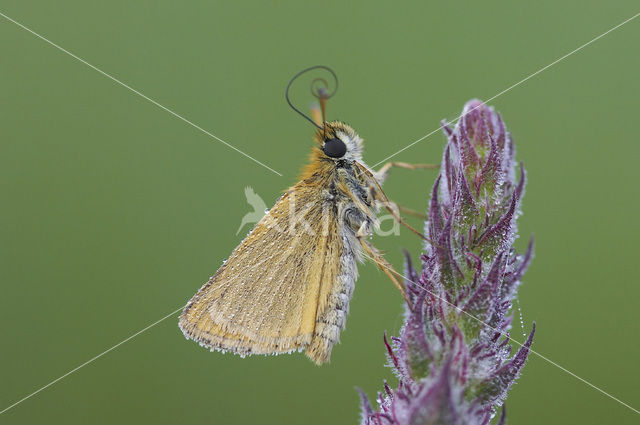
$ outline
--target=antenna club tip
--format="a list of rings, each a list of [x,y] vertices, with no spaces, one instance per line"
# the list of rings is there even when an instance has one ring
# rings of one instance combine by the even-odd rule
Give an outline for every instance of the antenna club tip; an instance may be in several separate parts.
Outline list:
[[[320,98],[327,99],[328,97],[328,92],[326,88],[324,87],[320,87],[317,89],[317,93]]]

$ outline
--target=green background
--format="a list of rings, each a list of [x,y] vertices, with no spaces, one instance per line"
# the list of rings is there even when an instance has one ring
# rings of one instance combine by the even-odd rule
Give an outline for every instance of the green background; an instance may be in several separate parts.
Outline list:
[[[296,71],[314,64],[330,64],[340,76],[340,91],[330,104],[329,117],[347,120],[366,140],[365,160],[372,165],[438,127],[441,118],[456,118],[467,99],[487,99],[638,12],[638,1],[392,2],[315,2],[37,1],[1,0],[0,11],[281,172],[283,177],[268,171],[0,16],[0,275],[0,406],[1,410],[183,305],[228,255],[248,229],[234,235],[243,215],[251,210],[243,195],[249,185],[270,204],[295,178],[310,149],[311,126],[285,106],[283,86]],[[638,202],[640,17],[492,101],[514,135],[518,154],[529,172],[518,248],[535,232],[536,256],[519,292],[526,330],[535,319],[538,327],[533,349],[631,405],[640,408],[638,321]],[[347,326],[328,366],[316,367],[302,355],[247,358],[211,353],[184,339],[172,317],[1,415],[2,424],[358,424],[359,417],[358,385],[372,397],[393,374],[384,365],[383,331],[396,333],[401,322],[402,300],[386,277],[370,264],[362,265]],[[507,402],[510,424],[577,423],[638,423],[638,415],[533,354]],[[389,197],[409,207],[423,209],[436,172],[396,170],[385,187]],[[439,132],[394,158],[411,162],[439,162],[445,138]],[[373,239],[393,263],[400,267],[402,246],[417,254],[422,243],[405,230],[399,236]],[[305,109],[310,99],[303,84],[293,91],[298,104]],[[523,339],[517,315],[513,335]]]

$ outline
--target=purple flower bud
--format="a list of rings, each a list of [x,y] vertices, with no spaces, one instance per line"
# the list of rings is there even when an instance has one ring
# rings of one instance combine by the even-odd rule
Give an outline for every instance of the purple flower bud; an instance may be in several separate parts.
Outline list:
[[[443,156],[440,173],[435,182],[429,203],[428,221],[425,226],[430,242],[422,255],[422,272],[415,271],[409,255],[405,253],[405,282],[411,305],[406,306],[405,320],[398,338],[384,339],[391,367],[395,369],[400,381],[397,389],[391,390],[385,383],[386,391],[379,395],[380,409],[374,410],[362,392],[362,425],[449,424],[488,424],[503,404],[509,389],[518,376],[529,354],[535,329],[534,325],[527,339],[512,357],[508,331],[511,326],[511,308],[521,278],[533,255],[533,240],[524,255],[517,254],[512,246],[517,234],[516,219],[520,214],[520,206],[525,184],[524,167],[515,162],[514,144],[500,116],[490,107],[477,100],[472,100],[465,105],[462,117],[453,130],[443,124],[443,131],[448,140]],[[499,422],[504,423],[506,414],[503,409]]]

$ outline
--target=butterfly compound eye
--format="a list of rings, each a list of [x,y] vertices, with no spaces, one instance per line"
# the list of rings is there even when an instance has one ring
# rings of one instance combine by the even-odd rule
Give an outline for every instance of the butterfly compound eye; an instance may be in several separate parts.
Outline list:
[[[339,158],[345,155],[347,148],[344,142],[337,138],[332,138],[334,139],[329,139],[325,141],[323,148],[323,152],[328,156],[334,158]]]

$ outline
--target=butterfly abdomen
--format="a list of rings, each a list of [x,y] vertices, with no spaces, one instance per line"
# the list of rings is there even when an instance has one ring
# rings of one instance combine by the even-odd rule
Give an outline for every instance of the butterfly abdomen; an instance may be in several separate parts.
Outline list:
[[[349,311],[349,304],[354,290],[357,273],[356,258],[360,252],[355,252],[358,248],[351,243],[352,236],[343,234],[342,238],[345,250],[340,257],[340,272],[332,286],[325,308],[316,318],[316,327],[310,344],[306,351],[307,356],[318,364],[328,363],[333,345],[338,342],[341,331],[345,328],[346,318]]]

